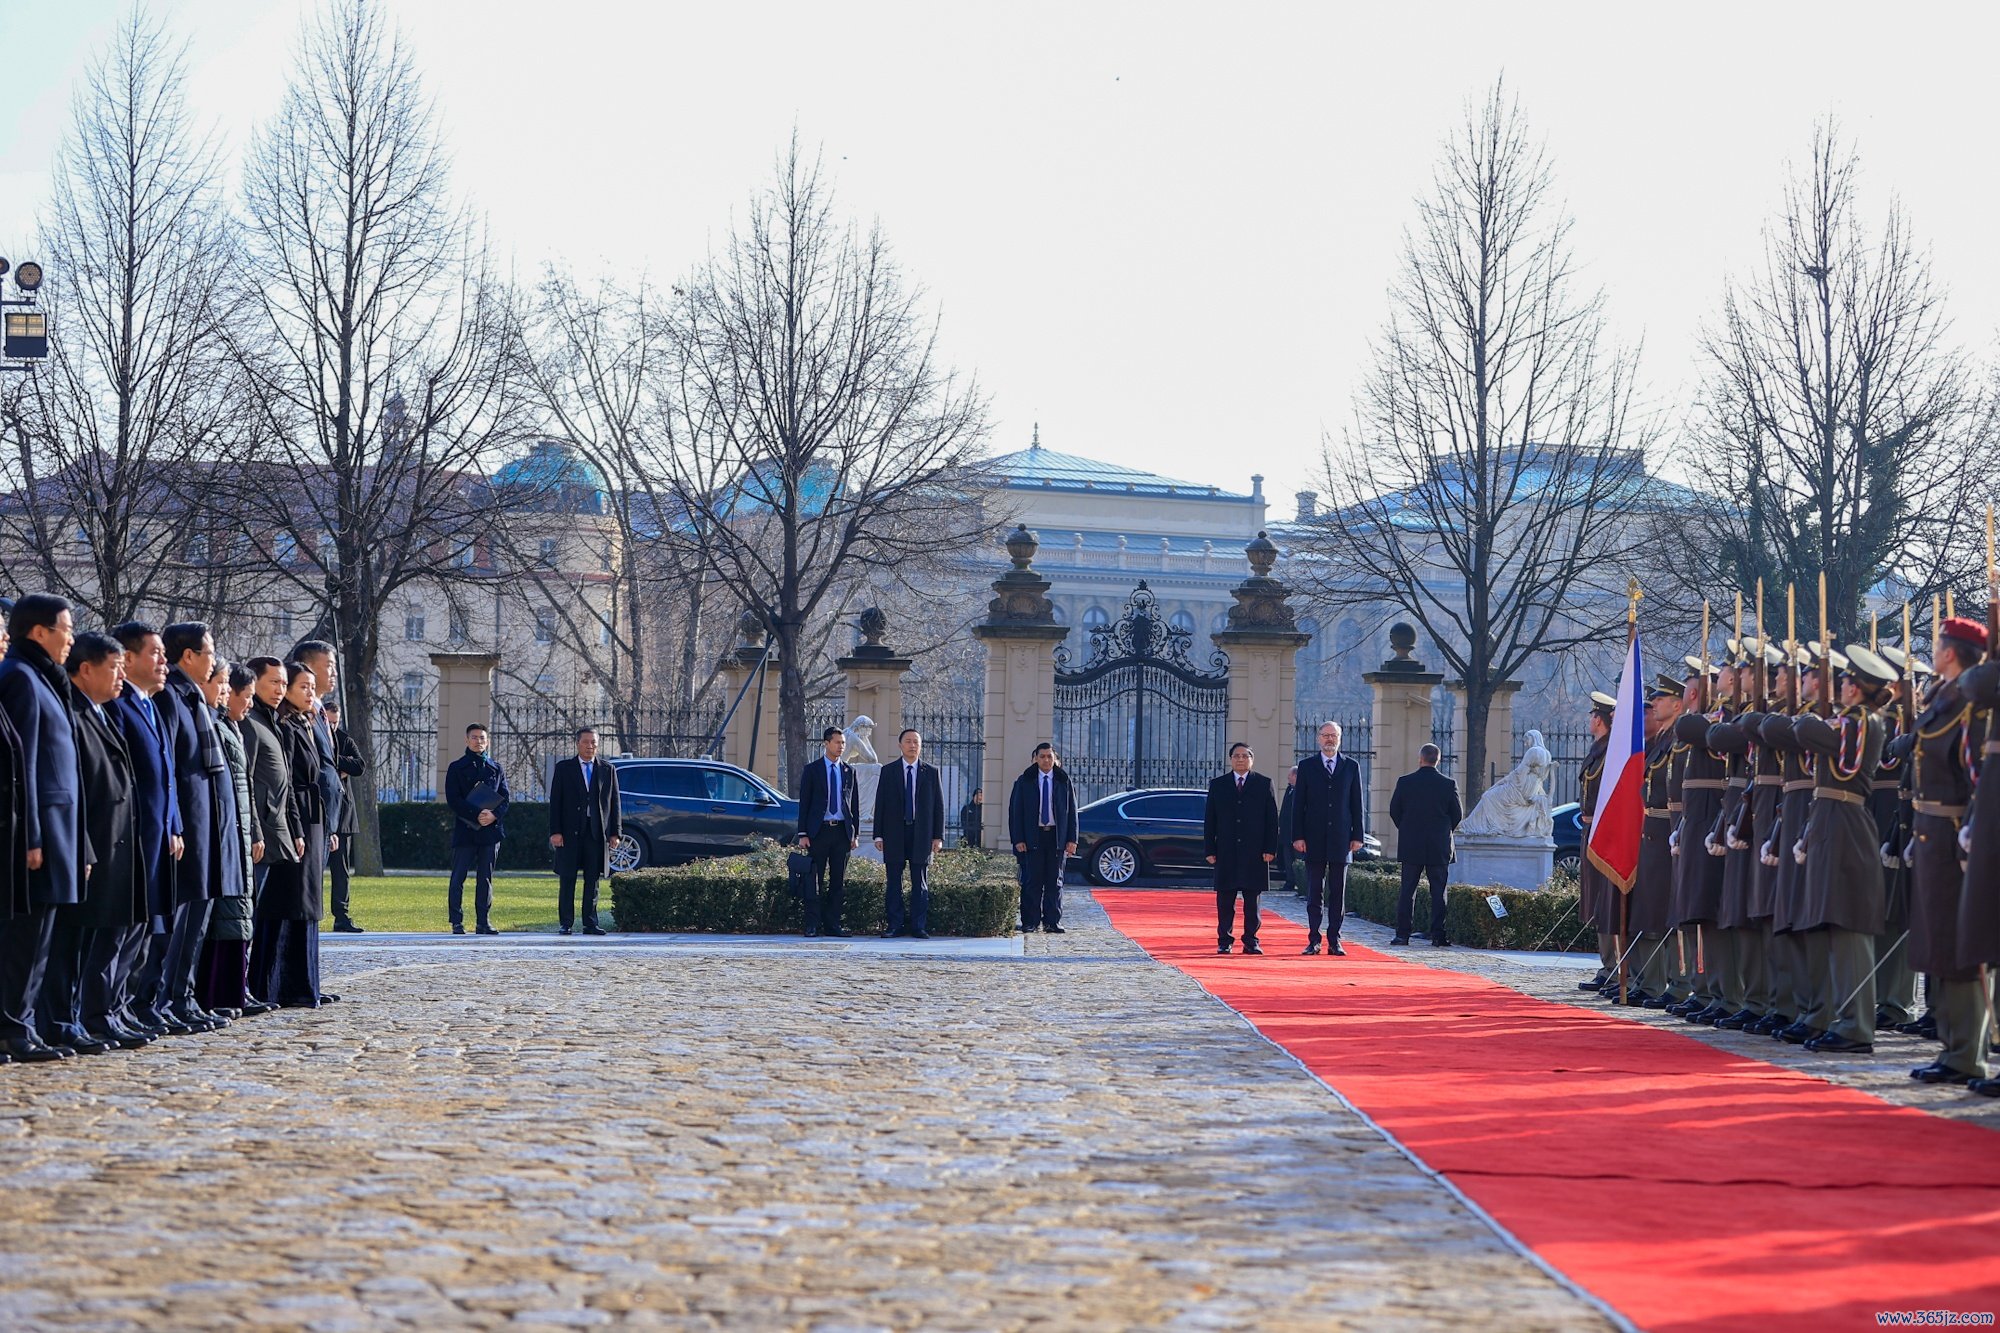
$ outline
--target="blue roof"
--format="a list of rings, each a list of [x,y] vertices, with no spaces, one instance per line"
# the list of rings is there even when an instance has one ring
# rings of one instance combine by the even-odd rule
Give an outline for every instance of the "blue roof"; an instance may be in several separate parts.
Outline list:
[[[1050,450],[1036,443],[1027,449],[995,457],[980,465],[982,474],[1002,481],[1011,489],[1100,491],[1250,502],[1253,496],[1223,491],[1219,487],[1170,478],[1151,472]]]
[[[542,440],[535,443],[526,457],[508,462],[493,474],[492,483],[496,488],[521,487],[557,496],[567,492],[581,491],[591,493],[600,507],[607,484],[602,472],[566,442]]]

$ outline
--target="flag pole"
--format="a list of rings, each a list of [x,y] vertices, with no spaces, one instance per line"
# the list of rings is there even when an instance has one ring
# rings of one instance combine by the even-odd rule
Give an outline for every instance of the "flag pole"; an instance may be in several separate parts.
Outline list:
[[[1619,1001],[1621,1005],[1629,1004],[1629,970],[1627,961],[1628,951],[1622,943],[1629,933],[1629,888],[1619,892],[1618,926],[1614,934],[1614,947],[1619,957]],[[1628,580],[1628,635],[1626,652],[1628,661],[1637,635],[1637,609],[1643,594],[1636,576]],[[1635,694],[1635,703],[1644,696],[1642,690]]]

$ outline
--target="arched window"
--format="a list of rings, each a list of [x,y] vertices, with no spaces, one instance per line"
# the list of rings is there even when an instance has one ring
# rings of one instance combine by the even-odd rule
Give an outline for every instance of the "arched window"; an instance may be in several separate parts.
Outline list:
[[[1099,606],[1092,606],[1085,611],[1082,623],[1086,629],[1092,629],[1104,627],[1110,623],[1110,617],[1107,611]]]
[[[1173,629],[1192,635],[1195,629],[1195,620],[1189,612],[1182,610],[1173,613],[1168,620]]]

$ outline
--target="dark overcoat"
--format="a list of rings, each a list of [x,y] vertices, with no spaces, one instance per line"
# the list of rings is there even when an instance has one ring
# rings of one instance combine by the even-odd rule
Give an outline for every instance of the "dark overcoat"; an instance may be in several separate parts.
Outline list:
[[[26,863],[29,795],[24,749],[5,711],[0,709],[0,921],[30,911],[29,874]]]
[[[224,877],[223,856],[234,854],[224,838],[224,809],[233,799],[226,762],[217,739],[213,758],[204,754],[203,735],[213,732],[214,713],[194,682],[177,667],[169,672],[166,685],[154,698],[155,707],[173,714],[175,788],[181,812],[184,849],[175,872],[175,900],[177,904],[221,897],[229,890]]]
[[[1275,858],[1279,851],[1277,835],[1278,808],[1273,785],[1267,776],[1251,771],[1239,787],[1234,773],[1225,773],[1210,781],[1205,809],[1204,856],[1215,858],[1213,881],[1216,890],[1262,891],[1269,883],[1271,864],[1264,859],[1267,854]]]
[[[27,847],[41,850],[42,867],[28,872],[29,900],[37,907],[79,903],[82,897],[85,857],[80,761],[75,740],[69,681],[39,645],[25,639],[13,641],[0,665],[0,709],[5,711],[21,742],[29,800],[27,810]]]
[[[1964,888],[1959,905],[1956,961],[1959,969],[2000,963],[2000,728],[1994,725],[1994,710],[2000,709],[2000,661],[1989,660],[1965,671],[1956,683],[1985,726],[1980,751],[1982,778],[1975,789],[1967,814],[1970,826]]]
[[[322,866],[319,849],[326,846],[322,822],[324,815],[317,748],[305,714],[292,714],[281,719],[275,729],[285,750],[286,769],[290,782],[289,820],[308,850],[302,860],[272,864],[256,909],[257,920],[317,920],[322,913]]]
[[[146,884],[137,860],[132,764],[121,734],[110,718],[79,693],[75,698],[74,729],[81,766],[86,830],[92,863],[79,922],[86,929],[123,929],[148,919]]]
[[[135,687],[128,681],[106,711],[117,722],[133,767],[135,860],[146,888],[149,914],[161,918],[172,912],[174,864],[170,840],[182,833],[173,763],[173,715],[156,703],[149,718]]]
[[[1323,756],[1317,752],[1298,761],[1297,770],[1293,840],[1306,842],[1305,856],[1310,865],[1351,861],[1350,843],[1362,839],[1366,828],[1362,786],[1358,763],[1344,752],[1338,753],[1330,772]]]
[[[1585,854],[1580,858],[1578,911],[1581,920],[1605,933],[1617,930],[1617,889]],[[1608,737],[1594,740],[1583,762],[1579,783],[1580,823],[1583,846],[1587,850],[1608,752]]]
[[[944,837],[945,818],[940,775],[936,767],[926,762],[918,762],[915,794],[916,818],[906,837],[905,816],[907,809],[904,781],[905,762],[900,755],[882,765],[878,783],[873,827],[875,837],[882,840],[885,859],[907,859],[920,863],[928,862],[933,844]]]
[[[1973,778],[1966,762],[1968,749],[1977,750],[1966,730],[1974,714],[1958,682],[1940,680],[1915,724],[1913,750],[1909,758],[1912,785],[1911,894],[1909,957],[1912,968],[1951,981],[1972,980],[1976,969],[1961,965],[1958,928],[1965,885],[1957,835],[1973,794]]]
[[[1707,747],[1708,731],[1720,717],[1687,712],[1675,721],[1675,737],[1683,752],[1679,853],[1675,860],[1671,917],[1675,925],[1717,921],[1720,910],[1725,866],[1724,858],[1710,855],[1704,844],[1715,828],[1727,794],[1727,758]]]
[[[1040,769],[1031,763],[1016,779],[1010,793],[1008,826],[1009,847],[1025,843],[1032,849],[1040,822]],[[1060,846],[1068,846],[1078,840],[1077,804],[1070,776],[1059,764],[1051,772],[1052,815],[1056,830],[1055,842]]]
[[[1794,720],[1794,733],[1801,748],[1815,756],[1815,787],[1806,838],[1807,851],[1800,922],[1801,928],[1835,927],[1870,935],[1880,934],[1884,921],[1886,893],[1879,839],[1874,814],[1869,803],[1885,735],[1882,719],[1857,705],[1830,720],[1808,713]]]
[[[1456,783],[1429,764],[1399,778],[1391,799],[1389,814],[1398,831],[1398,860],[1410,865],[1442,865],[1454,860],[1453,834],[1464,816]]]
[[[589,827],[592,808],[596,812],[603,862],[598,868],[600,875],[609,869],[609,847],[621,834],[620,798],[616,769],[602,758],[593,761],[591,779],[587,789],[583,781],[581,761],[573,755],[555,764],[550,784],[548,806],[549,832],[564,837],[565,851],[579,848]]]
[[[1673,865],[1670,843],[1672,825],[1669,820],[1668,794],[1673,742],[1672,728],[1667,728],[1649,742],[1645,754],[1646,772],[1643,786],[1645,811],[1639,860],[1633,887],[1628,895],[1627,924],[1629,933],[1660,935],[1668,931]]]
[[[468,751],[446,768],[445,799],[454,816],[451,847],[498,846],[504,839],[504,819],[511,800],[502,768],[488,756]],[[496,818],[491,824],[482,826],[477,819],[481,810],[491,808]],[[481,793],[497,795],[497,802],[485,806],[474,799]],[[308,756],[317,775],[318,757],[315,751]]]
[[[275,710],[260,702],[253,703],[241,726],[250,791],[251,841],[264,843],[263,865],[298,862],[302,856],[295,844],[305,836],[295,823],[289,758]]]
[[[1795,740],[1792,714],[1775,712],[1766,715],[1759,729],[1763,741],[1780,759],[1781,797],[1770,837],[1762,846],[1775,855],[1771,895],[1771,921],[1774,932],[1787,932],[1805,929],[1803,922],[1804,869],[1794,855],[1795,845],[1804,837],[1812,804],[1813,779],[1808,756]]]

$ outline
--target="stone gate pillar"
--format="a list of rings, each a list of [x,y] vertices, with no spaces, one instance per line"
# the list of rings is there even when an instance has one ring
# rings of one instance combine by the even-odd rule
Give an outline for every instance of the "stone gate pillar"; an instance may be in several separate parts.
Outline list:
[[[435,780],[436,800],[443,801],[445,769],[465,751],[465,729],[474,722],[491,728],[493,715],[493,678],[499,659],[496,654],[468,652],[442,652],[429,654],[429,659],[439,672],[437,703],[438,748]]]
[[[1372,689],[1372,779],[1368,796],[1368,827],[1382,841],[1384,857],[1396,858],[1399,838],[1388,814],[1396,779],[1417,769],[1420,748],[1431,740],[1433,689],[1444,680],[1442,673],[1432,673],[1410,656],[1418,638],[1415,628],[1407,623],[1396,623],[1389,632],[1393,657],[1362,677]]]
[[[982,778],[989,809],[984,840],[990,847],[1006,836],[1004,810],[1013,777],[1030,765],[1034,745],[1053,737],[1055,649],[1068,634],[1055,620],[1053,605],[1047,595],[1051,584],[1031,567],[1038,544],[1037,536],[1019,525],[1005,540],[1012,567],[992,584],[995,591],[986,620],[971,631],[988,649]]]
[[[1489,707],[1485,745],[1486,773],[1478,775],[1477,788],[1482,793],[1499,777],[1507,773],[1513,765],[1513,714],[1514,698],[1523,685],[1520,681],[1506,681],[1495,685]],[[1454,738],[1459,765],[1463,768],[1468,753],[1469,717],[1466,707],[1466,689],[1462,680],[1453,680],[1445,686],[1453,695],[1456,707]],[[1461,773],[1459,784],[1462,797],[1473,788],[1466,779],[1473,775]]]
[[[760,661],[766,658],[765,631],[760,617],[747,609],[739,619],[740,644],[723,658],[720,671],[724,685],[725,708],[743,694],[724,732],[721,759],[763,777],[780,791],[789,791],[789,782],[779,768],[780,739],[779,664],[774,646],[765,667],[761,686],[755,679]]]
[[[1228,717],[1225,747],[1241,740],[1252,746],[1259,767],[1282,792],[1285,771],[1296,760],[1297,726],[1295,699],[1296,653],[1312,636],[1299,630],[1287,600],[1289,589],[1270,574],[1278,555],[1278,549],[1261,530],[1245,549],[1252,573],[1231,592],[1238,604],[1229,611],[1227,628],[1210,636],[1213,642],[1228,655]],[[1226,754],[1213,756],[1219,773],[1226,765]]]
[[[904,724],[901,695],[902,677],[912,668],[913,660],[899,656],[881,642],[888,624],[882,610],[872,607],[863,611],[857,621],[864,641],[847,656],[837,659],[836,666],[846,674],[845,721],[850,726],[855,718],[866,715],[874,722],[878,751],[893,752]]]

